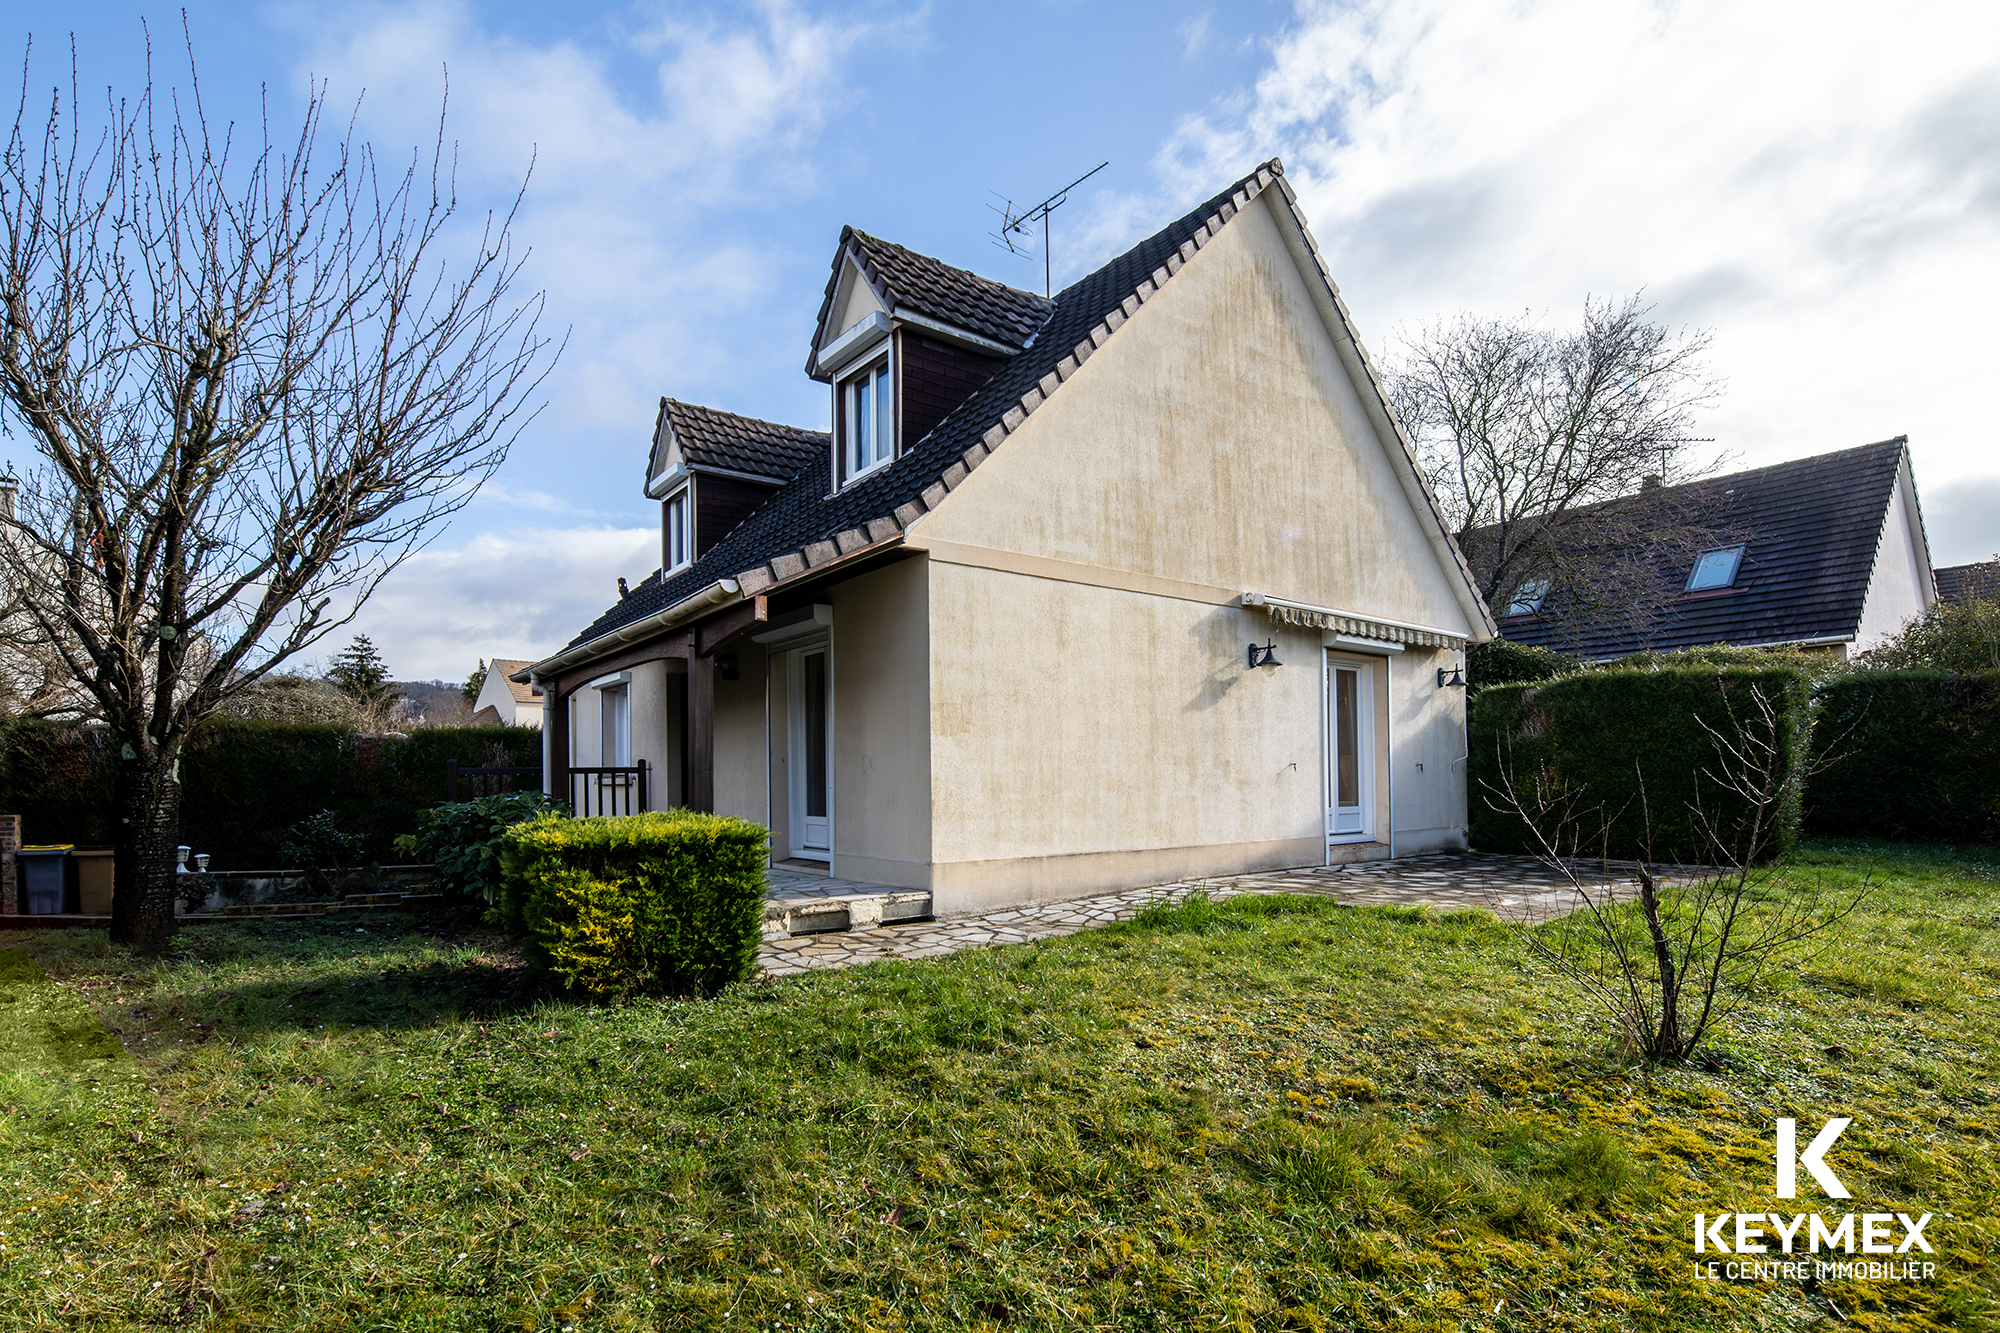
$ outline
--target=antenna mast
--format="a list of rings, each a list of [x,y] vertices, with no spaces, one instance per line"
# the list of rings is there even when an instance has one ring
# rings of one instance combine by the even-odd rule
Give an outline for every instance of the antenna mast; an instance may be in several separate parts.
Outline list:
[[[1066,202],[1070,191],[1110,164],[1105,161],[1039,203],[1017,214],[1010,199],[1000,210],[1003,220],[1000,230],[993,235],[996,242],[1014,254],[1030,253],[1014,238],[1038,221],[1042,224],[1044,231],[1045,295],[1052,296],[1052,266],[1050,254],[1050,238],[1049,217],[1053,210]]]

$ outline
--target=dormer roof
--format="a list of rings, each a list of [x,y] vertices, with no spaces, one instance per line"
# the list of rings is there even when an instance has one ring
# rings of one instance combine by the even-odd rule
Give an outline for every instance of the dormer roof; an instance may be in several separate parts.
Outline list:
[[[657,488],[655,483],[687,471],[709,471],[771,481],[774,485],[788,482],[816,458],[822,458],[830,447],[829,434],[757,419],[662,397],[647,474],[649,494]]]
[[[1053,315],[1054,301],[1002,284],[848,227],[843,227],[815,331],[806,371],[817,378],[826,378],[818,363],[819,351],[844,330],[830,325],[847,303],[841,300],[844,279],[863,281],[888,317],[922,323],[933,332],[962,335],[966,343],[1008,356],[1023,350]]]

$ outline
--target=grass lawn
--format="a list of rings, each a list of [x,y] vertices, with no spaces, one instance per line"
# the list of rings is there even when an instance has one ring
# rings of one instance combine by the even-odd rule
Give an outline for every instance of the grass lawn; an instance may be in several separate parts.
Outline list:
[[[1707,1061],[1656,1073],[1624,1065],[1577,991],[1534,970],[1516,930],[1481,914],[1343,908],[1323,899],[1237,899],[1060,940],[736,988],[719,1000],[591,1007],[539,991],[505,941],[447,919],[245,924],[188,929],[170,960],[145,964],[83,931],[0,935],[0,1030],[0,1324],[11,1330],[167,1326],[311,1329],[1730,1329],[1996,1328],[2000,1094],[2000,852],[1816,843],[1786,873],[1878,878],[1868,905],[1744,1002]],[[1754,1210],[1931,1213],[1932,1282],[1696,1280],[1692,1214]],[[1774,1199],[1772,1120],[1796,1115],[1804,1138],[1835,1114],[1855,1121],[1828,1158],[1856,1197]]]

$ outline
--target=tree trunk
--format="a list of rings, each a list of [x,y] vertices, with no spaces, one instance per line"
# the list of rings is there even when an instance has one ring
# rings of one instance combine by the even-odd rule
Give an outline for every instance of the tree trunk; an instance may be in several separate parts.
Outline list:
[[[1660,921],[1656,882],[1648,867],[1642,864],[1638,867],[1643,915],[1654,951],[1659,974],[1661,1005],[1657,1031],[1651,1035],[1654,1058],[1679,1059],[1683,1054],[1679,1012],[1680,984],[1673,962],[1671,944]]]
[[[149,758],[120,759],[115,783],[115,802],[120,821],[116,836],[112,939],[153,955],[165,949],[176,928],[176,850],[179,834],[179,788],[172,758]]]

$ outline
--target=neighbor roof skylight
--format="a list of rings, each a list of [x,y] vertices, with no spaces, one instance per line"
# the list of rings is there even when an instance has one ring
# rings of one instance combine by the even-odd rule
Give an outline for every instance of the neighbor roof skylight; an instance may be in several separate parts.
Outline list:
[[[1738,545],[1700,553],[1696,560],[1685,587],[1690,591],[1728,587],[1733,585],[1745,547]]]

